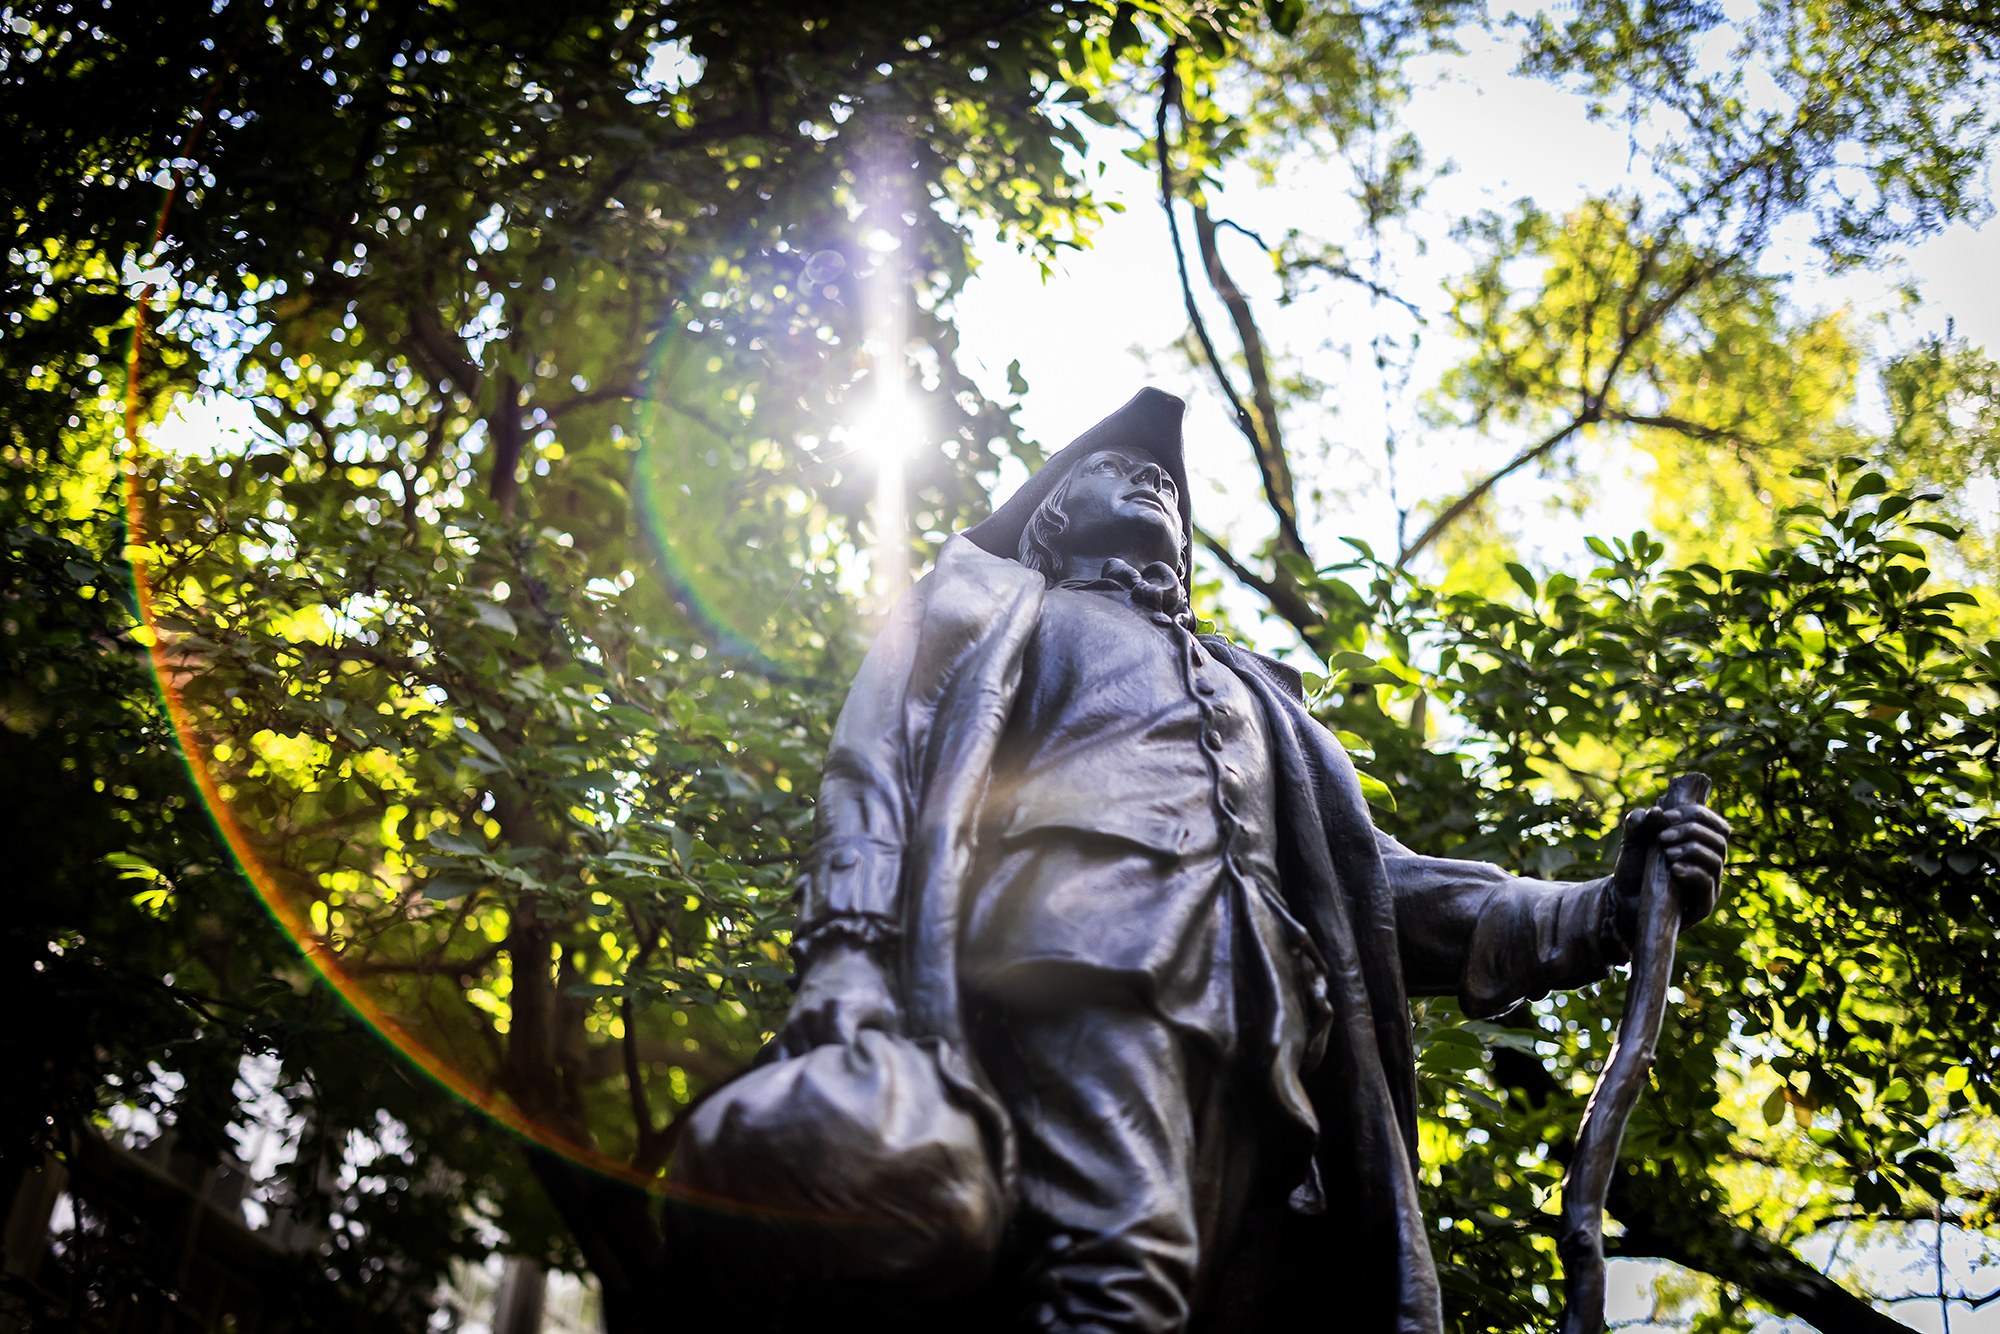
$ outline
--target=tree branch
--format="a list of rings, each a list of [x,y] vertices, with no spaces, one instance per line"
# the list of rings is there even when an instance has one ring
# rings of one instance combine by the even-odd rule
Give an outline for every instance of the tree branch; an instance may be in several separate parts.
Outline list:
[[[559,404],[543,409],[545,417],[552,423],[572,411],[610,401],[634,398],[637,394],[637,388],[631,381],[621,381],[577,394]]]
[[[498,379],[494,408],[487,420],[494,447],[493,470],[489,479],[489,493],[504,516],[512,519],[521,485],[516,474],[524,451],[526,432],[521,419],[520,386],[513,375],[503,372]]]
[[[635,1122],[636,1158],[647,1160],[658,1133],[655,1129],[642,1073],[636,1010],[630,994],[621,998],[622,1033],[620,1047],[631,1113]],[[654,933],[644,930],[636,911],[628,905],[628,917],[638,939],[638,949],[628,974],[641,968],[652,951],[655,940]]]
[[[1908,1334],[1910,1327],[1875,1309],[1868,1301],[1841,1286],[1784,1246],[1709,1214],[1697,1215],[1679,1201],[1664,1214],[1626,1198],[1615,1203],[1612,1210],[1628,1229],[1622,1237],[1607,1241],[1608,1255],[1665,1259],[1732,1284],[1778,1310],[1805,1321],[1826,1334]],[[1628,1172],[1619,1195],[1630,1197],[1635,1176]]]
[[[1593,391],[1589,381],[1589,337],[1587,324],[1580,349],[1581,409],[1567,425],[1527,450],[1479,483],[1440,514],[1398,557],[1395,568],[1401,569],[1479,501],[1503,478],[1545,455],[1583,426],[1607,420],[1676,430],[1705,439],[1719,438],[1728,433],[1668,416],[1648,417],[1606,409],[1616,380],[1635,349],[1693,289],[1743,254],[1741,249],[1689,264],[1683,274],[1661,295],[1634,313],[1635,299],[1652,270],[1654,249],[1642,247],[1639,277],[1627,287],[1619,306],[1619,332],[1616,346]]]
[[[1278,521],[1282,545],[1299,555],[1306,554],[1298,533],[1295,484],[1287,459],[1263,341],[1246,297],[1225,269],[1216,242],[1216,224],[1204,207],[1193,205],[1198,247],[1212,287],[1229,312],[1242,346],[1251,383],[1259,430],[1249,440],[1260,469],[1268,502]]]
[[[1281,584],[1264,578],[1242,564],[1221,541],[1198,526],[1194,530],[1196,541],[1213,555],[1233,576],[1266,599],[1277,613],[1304,636],[1323,624],[1324,618],[1314,606],[1289,583]]]
[[[415,488],[417,480],[422,477],[441,453],[450,404],[449,398],[440,392],[440,407],[427,428],[424,447],[408,472],[403,474],[403,490],[402,507],[405,529],[404,542],[406,546],[414,543],[416,532],[416,512],[419,501]]]
[[[1956,1293],[1916,1292],[1880,1297],[1876,1299],[1886,1303],[1922,1300],[1928,1302],[1941,1300],[1963,1304],[1974,1311],[2000,1299],[2000,1287],[1991,1292],[1977,1297],[1963,1291]]]
[[[1722,440],[1735,433],[1726,428],[1708,426],[1668,414],[1635,414],[1606,409],[1600,415],[1603,420],[1625,425],[1672,431],[1705,441]]]
[[[463,354],[462,349],[454,346],[455,339],[445,328],[434,310],[423,300],[412,301],[409,310],[410,335],[413,346],[430,362],[431,380],[450,381],[453,388],[470,400],[479,396],[483,378],[477,366]]]
[[[1606,1255],[1667,1260],[1733,1285],[1784,1314],[1798,1317],[1827,1334],[1910,1334],[1910,1328],[1874,1309],[1865,1299],[1847,1290],[1783,1245],[1733,1223],[1705,1200],[1674,1190],[1674,1178],[1640,1174],[1626,1167],[1613,1180],[1606,1207],[1627,1229],[1621,1237],[1606,1239]],[[1493,1050],[1494,1080],[1536,1108],[1544,1107],[1561,1088],[1540,1059],[1504,1048]],[[1551,1157],[1567,1165],[1574,1145],[1568,1138],[1550,1148]]]
[[[1155,147],[1163,208],[1166,214],[1186,311],[1207,360],[1231,409],[1238,429],[1250,444],[1264,478],[1267,496],[1279,494],[1275,480],[1266,470],[1264,445],[1256,424],[1228,377],[1205,327],[1192,287],[1174,205],[1175,199],[1167,127],[1169,109],[1180,105],[1180,89],[1174,63],[1179,47],[1170,43],[1162,68],[1162,86],[1155,127]],[[1295,552],[1305,552],[1294,523],[1274,501],[1283,545]]]
[[[1358,285],[1375,297],[1395,304],[1403,309],[1420,325],[1427,325],[1428,321],[1418,306],[1387,287],[1362,274],[1346,264],[1323,259],[1307,259],[1293,262],[1284,266],[1289,273],[1302,269],[1315,269],[1332,277]],[[1239,231],[1245,230],[1235,224],[1223,222]],[[1244,232],[1256,239],[1254,233]]]

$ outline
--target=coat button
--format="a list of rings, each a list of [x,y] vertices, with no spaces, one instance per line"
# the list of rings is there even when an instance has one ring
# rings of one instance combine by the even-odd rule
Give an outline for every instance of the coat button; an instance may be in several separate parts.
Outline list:
[[[1213,696],[1216,692],[1216,686],[1209,680],[1202,678],[1195,681],[1194,688],[1197,693],[1203,696]]]
[[[849,870],[857,866],[860,859],[857,851],[848,848],[844,848],[834,852],[830,860],[832,868],[836,870]]]

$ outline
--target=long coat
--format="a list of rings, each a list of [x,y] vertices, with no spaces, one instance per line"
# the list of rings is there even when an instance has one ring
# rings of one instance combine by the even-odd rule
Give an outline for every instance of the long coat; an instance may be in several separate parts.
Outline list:
[[[1416,856],[1373,828],[1352,764],[1336,739],[1307,713],[1295,672],[1211,635],[1202,641],[1256,695],[1265,712],[1277,789],[1277,858],[1287,905],[1310,932],[1325,964],[1333,1020],[1324,1058],[1304,1080],[1321,1128],[1315,1158],[1331,1218],[1317,1233],[1343,1254],[1303,1258],[1316,1266],[1342,1261],[1341,1308],[1371,1315],[1362,1323],[1404,1334],[1436,1334],[1442,1324],[1438,1285],[1419,1205],[1416,1091],[1408,995],[1455,993],[1473,1016],[1497,1013],[1520,999],[1595,980],[1614,962],[1605,930],[1609,881],[1557,884],[1516,878],[1485,864]],[[957,962],[986,784],[1020,684],[1023,656],[1037,625],[1046,584],[1041,575],[958,536],[947,541],[935,568],[899,602],[865,660],[836,725],[818,805],[818,838],[802,881],[802,927],[833,916],[871,918],[900,936],[900,996],[910,1037],[937,1037],[971,1058]]]

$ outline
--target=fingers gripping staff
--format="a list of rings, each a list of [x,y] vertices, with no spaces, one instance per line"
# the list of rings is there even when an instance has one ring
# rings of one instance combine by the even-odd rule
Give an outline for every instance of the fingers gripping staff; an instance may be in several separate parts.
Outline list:
[[[1626,1007],[1614,1046],[1585,1111],[1565,1185],[1558,1248],[1565,1272],[1566,1302],[1560,1334],[1600,1334],[1604,1327],[1605,1259],[1602,1234],[1606,1197],[1628,1120],[1653,1064],[1673,969],[1676,937],[1681,926],[1682,904],[1672,882],[1670,861],[1657,838],[1646,857]],[[1704,804],[1712,786],[1706,774],[1690,773],[1673,778],[1659,806],[1666,810]]]

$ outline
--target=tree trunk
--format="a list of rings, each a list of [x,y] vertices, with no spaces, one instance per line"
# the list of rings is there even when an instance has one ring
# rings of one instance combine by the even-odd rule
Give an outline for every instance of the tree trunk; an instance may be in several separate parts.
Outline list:
[[[44,1154],[31,1159],[25,1154],[16,1154],[14,1165],[16,1169],[5,1209],[4,1235],[0,1235],[0,1273],[32,1282],[39,1273],[48,1245],[48,1228],[56,1202],[68,1183],[68,1169],[52,1156]]]
[[[511,374],[504,374],[497,379],[495,408],[486,420],[494,449],[493,470],[489,480],[489,493],[504,516],[510,518],[514,515],[520,489],[518,473],[524,450],[525,432],[521,418],[519,384]]]
[[[605,1334],[649,1334],[660,1326],[660,1303],[669,1286],[664,1282],[664,1248],[654,1199],[641,1189],[580,1166],[538,1146],[526,1149],[529,1165],[567,1225],[599,1285]],[[672,1288],[677,1304],[705,1288],[699,1265],[689,1264]]]
[[[540,1264],[526,1257],[514,1256],[508,1258],[496,1296],[492,1334],[539,1334],[542,1329],[547,1279],[546,1271]]]

